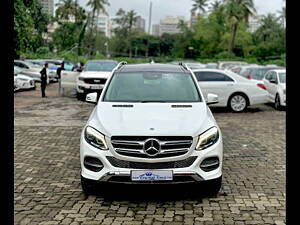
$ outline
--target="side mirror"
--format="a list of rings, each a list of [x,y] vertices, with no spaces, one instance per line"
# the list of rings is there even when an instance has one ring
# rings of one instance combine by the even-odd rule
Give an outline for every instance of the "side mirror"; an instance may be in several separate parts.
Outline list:
[[[98,93],[94,92],[95,93],[91,93],[86,95],[86,102],[93,103],[93,104],[97,104],[97,101]]]
[[[207,105],[216,104],[219,102],[218,99],[218,95],[212,94],[208,93],[210,94],[207,94],[207,99],[206,103]]]

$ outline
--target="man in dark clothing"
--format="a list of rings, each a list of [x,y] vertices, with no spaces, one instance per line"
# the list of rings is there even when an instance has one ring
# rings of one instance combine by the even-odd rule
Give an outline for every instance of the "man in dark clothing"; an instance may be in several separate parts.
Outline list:
[[[45,63],[44,67],[43,68],[40,72],[41,76],[41,88],[42,98],[47,97],[45,94],[45,91],[47,83],[47,73],[48,63]]]

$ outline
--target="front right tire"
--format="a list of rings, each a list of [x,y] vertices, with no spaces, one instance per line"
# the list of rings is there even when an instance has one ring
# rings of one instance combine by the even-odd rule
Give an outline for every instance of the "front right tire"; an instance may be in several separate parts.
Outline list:
[[[95,191],[95,185],[96,185],[94,181],[83,177],[82,175],[81,177],[81,186],[83,191],[86,196],[88,196],[94,193]]]

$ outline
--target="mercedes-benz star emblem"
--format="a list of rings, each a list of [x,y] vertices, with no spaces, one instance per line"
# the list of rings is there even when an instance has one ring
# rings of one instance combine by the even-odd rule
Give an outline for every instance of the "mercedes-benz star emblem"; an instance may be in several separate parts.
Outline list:
[[[146,154],[150,156],[155,156],[160,153],[161,149],[161,147],[159,141],[156,139],[147,139],[144,144],[143,149]]]

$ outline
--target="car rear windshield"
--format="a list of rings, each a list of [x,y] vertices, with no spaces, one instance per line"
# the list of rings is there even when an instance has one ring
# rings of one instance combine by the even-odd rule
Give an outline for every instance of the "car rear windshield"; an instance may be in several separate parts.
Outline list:
[[[85,67],[84,71],[112,71],[117,65],[117,63],[113,62],[88,62]]]
[[[104,97],[102,101],[117,102],[200,102],[202,101],[194,80],[190,74],[182,73],[151,72],[122,72],[114,74],[110,82]]]
[[[286,83],[286,73],[285,72],[281,72],[280,71],[279,76],[280,83]]]

